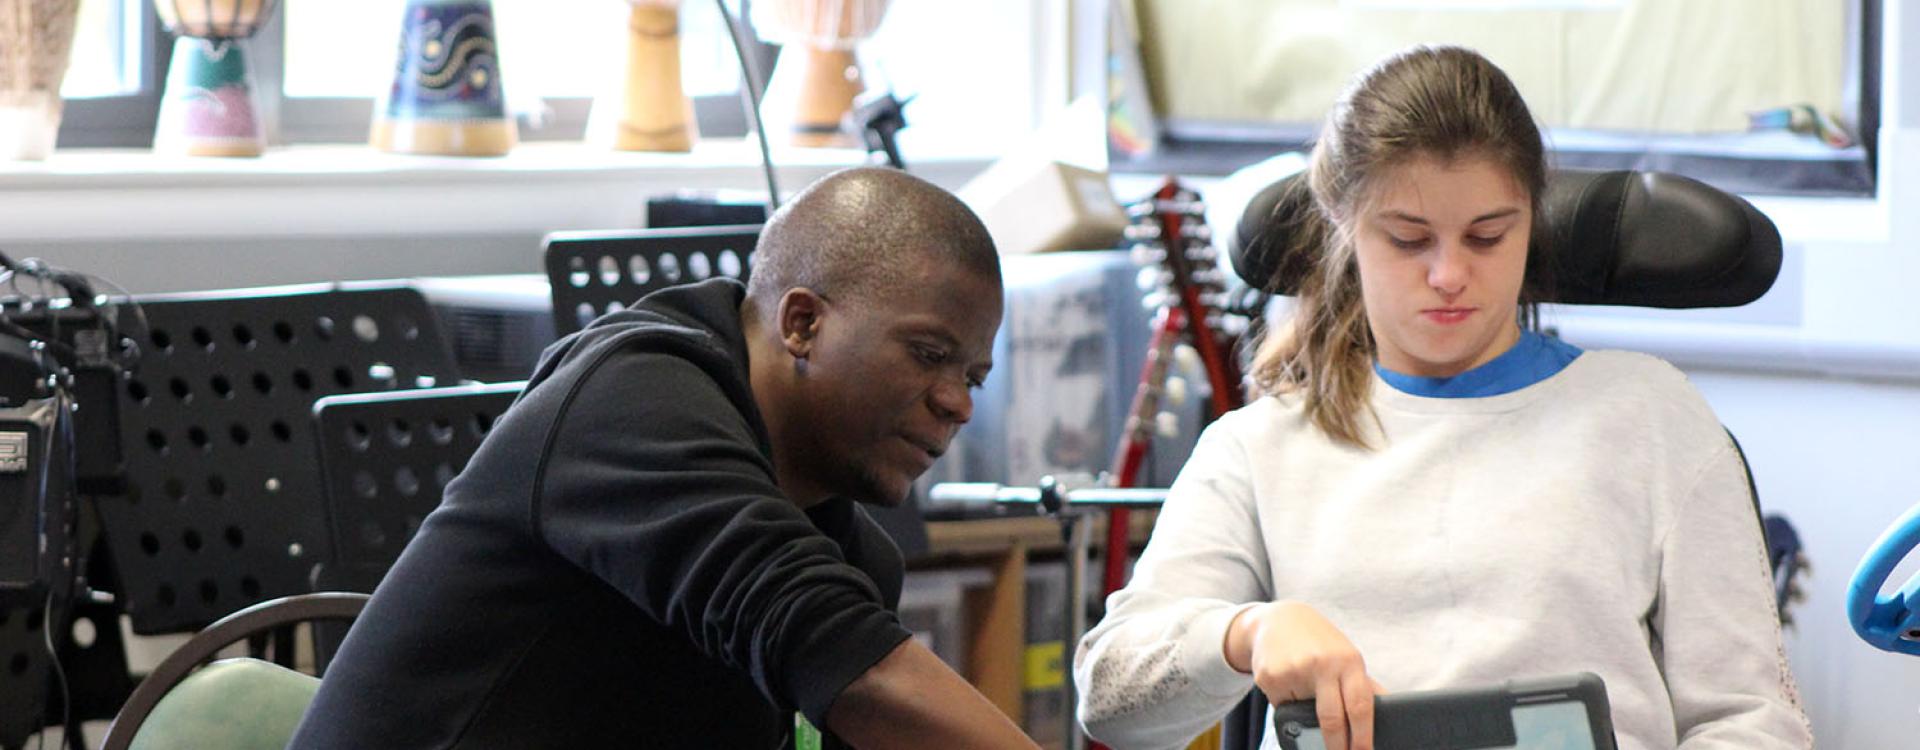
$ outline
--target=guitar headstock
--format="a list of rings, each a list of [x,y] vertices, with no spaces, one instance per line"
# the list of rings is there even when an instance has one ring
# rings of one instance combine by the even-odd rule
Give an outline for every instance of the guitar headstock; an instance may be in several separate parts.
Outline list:
[[[1131,222],[1126,232],[1136,264],[1142,267],[1139,284],[1146,296],[1142,302],[1152,310],[1182,306],[1184,297],[1191,293],[1206,312],[1205,322],[1218,329],[1220,322],[1218,313],[1224,302],[1228,279],[1219,264],[1219,254],[1212,244],[1213,234],[1204,217],[1205,205],[1197,192],[1170,178],[1151,195],[1126,207]]]
[[[1157,311],[1154,337],[1149,347],[1148,360],[1130,424],[1138,426],[1156,420],[1163,435],[1171,433],[1168,416],[1143,410],[1156,408],[1162,389],[1176,402],[1184,400],[1185,379],[1166,377],[1171,364],[1177,360],[1185,371],[1204,371],[1213,415],[1220,415],[1239,405],[1239,371],[1231,356],[1232,343],[1237,333],[1222,308],[1227,296],[1227,278],[1204,217],[1205,206],[1197,193],[1169,177],[1152,195],[1127,207],[1132,222],[1127,231],[1135,261],[1141,266],[1139,283],[1144,294],[1143,305]]]

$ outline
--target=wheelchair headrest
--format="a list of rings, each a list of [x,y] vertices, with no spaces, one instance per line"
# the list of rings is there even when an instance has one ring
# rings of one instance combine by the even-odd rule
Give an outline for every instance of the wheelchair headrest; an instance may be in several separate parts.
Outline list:
[[[1782,241],[1773,223],[1745,200],[1690,178],[1660,172],[1556,170],[1549,173],[1542,228],[1553,270],[1554,289],[1546,302],[1672,308],[1727,307],[1748,304],[1768,291],[1777,276],[1782,262]],[[1259,192],[1248,205],[1229,241],[1229,257],[1236,272],[1250,284],[1280,295],[1294,293],[1313,261],[1295,238],[1318,221],[1303,173],[1297,173]]]

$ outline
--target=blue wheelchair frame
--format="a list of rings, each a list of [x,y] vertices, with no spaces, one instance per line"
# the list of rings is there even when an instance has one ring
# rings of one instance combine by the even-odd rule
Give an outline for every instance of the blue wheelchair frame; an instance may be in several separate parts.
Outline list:
[[[1855,632],[1870,645],[1891,652],[1920,656],[1920,574],[1911,578],[1895,593],[1883,596],[1879,593],[1896,566],[1920,543],[1920,506],[1916,506],[1904,514],[1871,546],[1854,574],[1848,590],[1847,612]]]

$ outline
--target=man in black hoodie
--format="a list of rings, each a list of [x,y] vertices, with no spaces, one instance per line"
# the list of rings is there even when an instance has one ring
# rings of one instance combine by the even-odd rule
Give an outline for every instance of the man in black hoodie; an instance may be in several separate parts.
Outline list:
[[[518,402],[505,414],[386,578],[347,638],[291,745],[296,748],[783,747],[795,743],[795,712],[858,747],[1032,747],[1015,726],[904,631],[894,612],[903,579],[901,555],[855,501],[897,505],[971,415],[971,392],[986,375],[1003,302],[997,254],[982,224],[963,204],[935,186],[894,170],[853,169],[827,176],[794,198],[768,221],[754,255],[750,285],[719,279],[662,290],[550,347]]]

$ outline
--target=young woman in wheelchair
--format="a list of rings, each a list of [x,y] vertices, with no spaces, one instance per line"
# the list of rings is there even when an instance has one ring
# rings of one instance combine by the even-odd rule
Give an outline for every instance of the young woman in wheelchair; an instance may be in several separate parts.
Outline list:
[[[1497,684],[1510,679],[1594,671],[1606,684],[1621,748],[1806,748],[1812,741],[1783,652],[1769,573],[1742,460],[1708,405],[1677,369],[1653,357],[1621,351],[1584,351],[1533,331],[1533,308],[1550,283],[1540,220],[1546,170],[1541,133],[1510,79],[1482,56],[1456,47],[1419,47],[1393,56],[1358,77],[1327,117],[1306,180],[1322,223],[1311,237],[1294,238],[1315,264],[1296,297],[1291,323],[1261,344],[1251,371],[1256,400],[1209,426],[1177,480],[1129,585],[1109,598],[1106,618],[1078,644],[1074,676],[1083,695],[1078,714],[1092,736],[1119,747],[1176,747],[1211,725],[1256,686],[1273,702],[1312,699],[1330,747],[1372,748],[1373,697],[1383,692]]]

